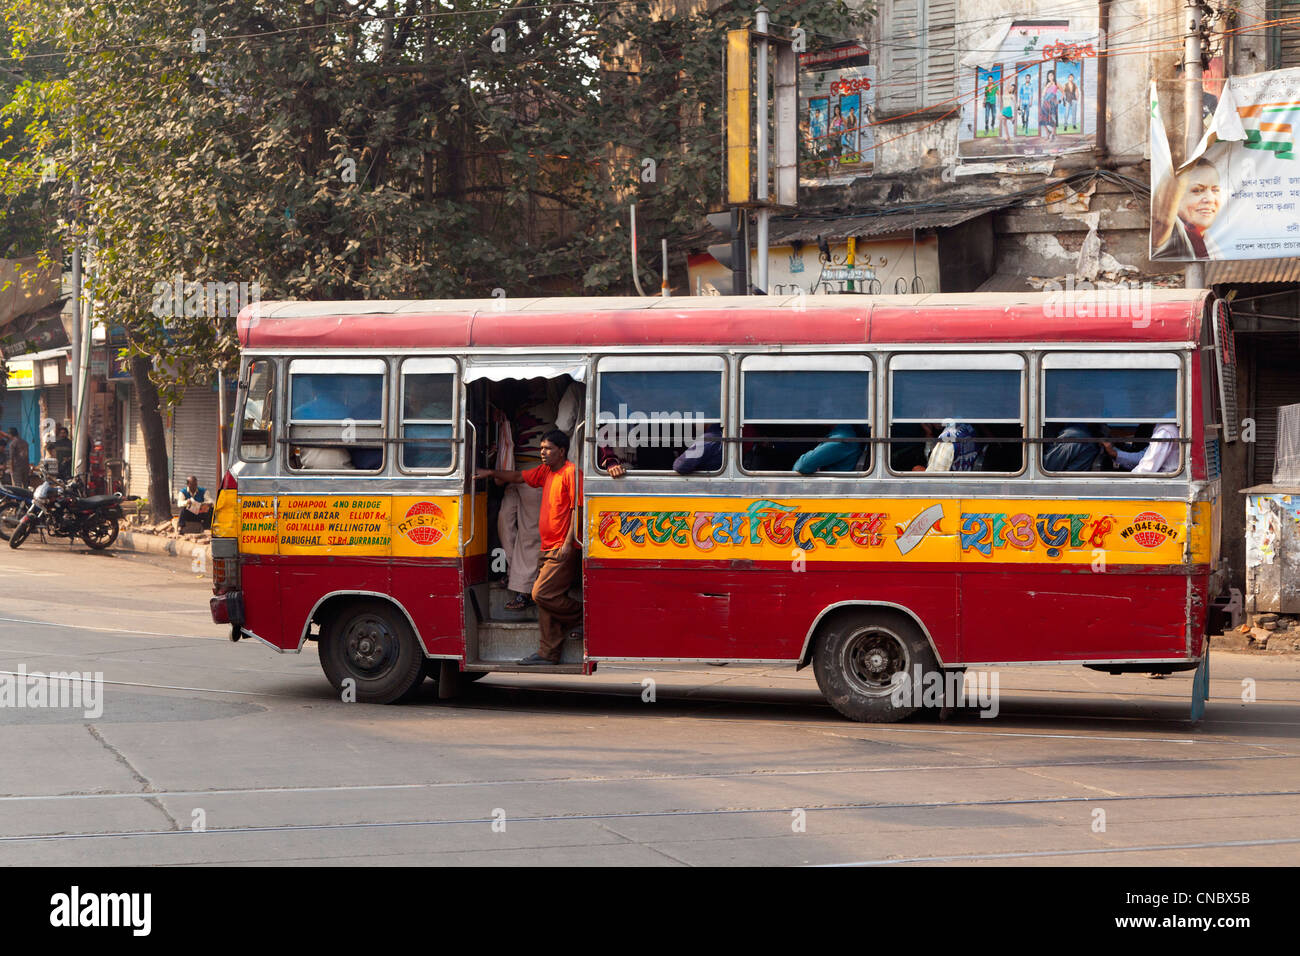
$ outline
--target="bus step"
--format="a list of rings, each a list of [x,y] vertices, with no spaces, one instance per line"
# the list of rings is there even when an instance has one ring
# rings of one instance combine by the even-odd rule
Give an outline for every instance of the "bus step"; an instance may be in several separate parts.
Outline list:
[[[497,621],[491,620],[479,623],[477,630],[477,659],[473,664],[492,664],[513,665],[519,660],[537,652],[540,640],[540,630],[537,622],[521,621]],[[576,664],[580,666],[583,659],[583,642],[579,639],[569,638],[563,645],[561,655],[562,665]],[[554,667],[545,669],[554,673]]]
[[[513,662],[477,662],[465,664],[464,670],[468,672],[551,674],[582,674],[584,669],[583,663],[563,663],[555,665],[533,665],[523,666]]]
[[[530,604],[527,608],[521,611],[514,611],[506,609],[505,605],[515,597],[515,593],[508,590],[491,589],[488,593],[488,617],[493,621],[537,621],[537,611],[535,605]]]

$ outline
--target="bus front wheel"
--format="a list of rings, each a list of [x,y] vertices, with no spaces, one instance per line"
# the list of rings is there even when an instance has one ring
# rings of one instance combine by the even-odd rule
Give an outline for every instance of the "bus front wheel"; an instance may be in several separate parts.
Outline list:
[[[340,608],[324,627],[318,645],[322,668],[330,682],[345,698],[360,702],[385,704],[398,702],[412,695],[423,679],[425,659],[422,649],[409,624],[397,609],[379,602],[355,602]]]
[[[819,635],[813,659],[815,678],[825,698],[840,714],[853,720],[867,722],[890,722],[904,719],[919,709],[920,701],[912,701],[911,695],[894,693],[904,679],[911,680],[918,665],[924,673],[938,670],[938,664],[932,649],[916,624],[900,614],[871,610],[845,612],[832,619]]]

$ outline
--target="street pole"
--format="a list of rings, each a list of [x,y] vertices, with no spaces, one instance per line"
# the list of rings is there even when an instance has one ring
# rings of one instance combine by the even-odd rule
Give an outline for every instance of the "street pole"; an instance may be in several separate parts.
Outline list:
[[[1202,44],[1201,42],[1202,12],[1199,0],[1188,0],[1189,22],[1188,33],[1185,39],[1184,92],[1185,139],[1183,160],[1187,161],[1198,145],[1203,135],[1202,109],[1203,95]],[[1190,289],[1204,288],[1204,265],[1198,261],[1187,265],[1185,271],[1185,288]]]
[[[756,176],[757,198],[760,205],[757,211],[757,271],[756,288],[765,294],[768,289],[769,210],[766,205],[769,194],[768,183],[769,158],[768,153],[768,61],[769,45],[766,36],[769,26],[767,9],[761,5],[755,10],[755,28],[759,36],[757,46],[757,96],[756,111],[757,133],[757,157]]]

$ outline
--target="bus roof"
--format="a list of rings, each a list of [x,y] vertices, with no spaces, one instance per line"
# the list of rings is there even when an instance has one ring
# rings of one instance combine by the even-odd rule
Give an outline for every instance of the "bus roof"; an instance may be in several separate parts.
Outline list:
[[[266,349],[540,347],[914,343],[1067,342],[1185,342],[1198,340],[1209,290],[1153,290],[1127,289],[1022,293],[982,293],[900,296],[876,295],[548,298],[407,301],[257,302],[244,308],[237,319],[241,346]]]

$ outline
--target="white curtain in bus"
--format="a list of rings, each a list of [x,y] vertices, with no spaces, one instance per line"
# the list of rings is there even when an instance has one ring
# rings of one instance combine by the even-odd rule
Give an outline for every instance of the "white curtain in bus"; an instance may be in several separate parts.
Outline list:
[[[463,378],[466,383],[482,379],[496,382],[507,380],[525,380],[535,378],[551,379],[568,376],[579,382],[584,380],[586,366],[580,365],[561,366],[557,365],[470,365],[466,368]]]

